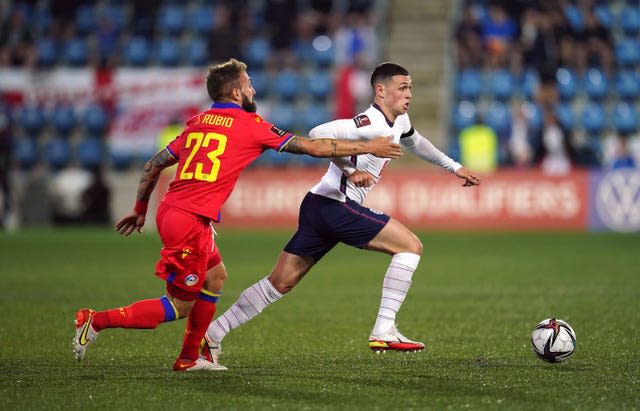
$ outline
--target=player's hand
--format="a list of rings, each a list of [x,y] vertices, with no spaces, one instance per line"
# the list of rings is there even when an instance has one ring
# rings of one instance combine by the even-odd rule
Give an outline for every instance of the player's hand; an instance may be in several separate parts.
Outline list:
[[[369,173],[365,171],[356,170],[348,177],[351,182],[357,187],[368,187],[373,185],[376,181],[374,177]]]
[[[464,167],[462,167],[456,171],[455,175],[465,180],[463,187],[478,185],[480,184],[480,180],[467,169]]]
[[[135,211],[133,211],[127,215],[117,222],[115,226],[116,230],[121,234],[125,236],[129,235],[135,231],[142,233],[142,228],[145,222],[145,215],[140,214]]]
[[[401,157],[403,154],[400,145],[393,143],[392,136],[381,136],[373,139],[369,141],[370,153],[377,157],[384,158],[392,158],[392,159]]]

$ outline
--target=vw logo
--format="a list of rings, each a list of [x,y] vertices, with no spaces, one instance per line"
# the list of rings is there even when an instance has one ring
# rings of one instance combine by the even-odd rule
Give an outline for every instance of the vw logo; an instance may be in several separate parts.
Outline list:
[[[612,230],[628,232],[636,231],[640,230],[640,173],[629,170],[625,171],[621,170],[608,173],[604,175],[596,189],[595,198],[595,202],[596,208],[604,224]]]

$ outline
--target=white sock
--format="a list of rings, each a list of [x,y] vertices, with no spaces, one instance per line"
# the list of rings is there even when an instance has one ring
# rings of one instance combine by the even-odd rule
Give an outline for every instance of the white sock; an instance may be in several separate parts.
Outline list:
[[[264,308],[280,299],[283,295],[275,289],[269,280],[266,277],[243,291],[236,302],[220,316],[208,326],[207,335],[214,341],[219,342],[232,330],[247,322],[262,312]]]
[[[393,256],[384,278],[383,284],[382,295],[380,306],[372,333],[375,337],[382,335],[395,325],[396,315],[402,304],[411,285],[412,276],[420,260],[420,255],[412,253],[398,253]]]

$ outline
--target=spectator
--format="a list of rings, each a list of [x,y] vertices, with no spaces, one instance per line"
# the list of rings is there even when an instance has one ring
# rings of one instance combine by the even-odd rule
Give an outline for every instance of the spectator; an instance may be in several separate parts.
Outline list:
[[[498,165],[498,137],[496,133],[492,128],[485,124],[481,116],[478,117],[475,123],[462,129],[459,136],[460,157],[460,161],[470,169],[480,173],[486,173],[495,171]]]
[[[614,67],[614,61],[613,52],[614,44],[611,32],[604,27],[602,25],[593,12],[589,9],[583,11],[585,26],[583,32],[577,34],[577,47],[576,47],[578,63],[578,70],[581,74],[589,67],[599,67],[608,74],[612,74]]]
[[[369,23],[367,14],[357,13],[349,13],[346,17],[344,24],[337,31],[335,35],[335,56],[336,64],[341,65],[347,65],[352,63],[357,57],[362,58],[362,62],[368,67],[373,67],[378,60],[378,49],[377,38],[373,27]]]
[[[506,67],[511,60],[514,49],[514,44],[517,38],[518,32],[518,27],[515,21],[509,16],[501,5],[492,2],[489,6],[487,15],[481,23],[482,37],[483,45],[488,57],[488,64],[490,68]]]
[[[514,112],[510,138],[508,144],[508,162],[512,165],[518,168],[527,168],[532,165],[533,157],[533,150],[530,141],[530,131],[528,119],[522,107],[515,107]]]
[[[457,23],[454,31],[456,60],[460,69],[471,68],[477,68],[482,67],[485,55],[482,49],[482,42],[481,38],[482,34],[480,23],[474,10],[474,6],[470,4],[466,4],[463,9],[460,21]]]
[[[634,137],[628,134],[621,135],[614,135],[607,137],[603,143],[604,164],[611,169],[618,169],[635,168],[639,165],[632,151],[632,147],[634,143]]]
[[[232,9],[228,5],[220,3],[216,6],[215,11],[214,25],[213,30],[208,39],[208,44],[209,58],[215,62],[220,62],[228,60],[230,58],[239,56],[241,52],[240,46],[242,42],[242,34],[239,39],[238,28],[234,21],[234,14]]]
[[[576,151],[567,132],[560,125],[555,115],[550,111],[545,111],[544,116],[544,123],[536,157],[539,161],[541,170],[546,174],[553,175],[563,175],[569,173],[572,169],[576,161]]]
[[[32,66],[36,60],[36,54],[34,46],[34,36],[26,21],[27,8],[18,6],[10,12],[9,21],[5,24],[3,23],[0,32],[0,66],[20,66],[27,65]]]

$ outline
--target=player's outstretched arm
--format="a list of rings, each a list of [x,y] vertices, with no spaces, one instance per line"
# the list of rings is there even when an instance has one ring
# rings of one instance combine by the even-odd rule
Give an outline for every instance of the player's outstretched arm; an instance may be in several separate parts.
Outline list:
[[[316,157],[339,157],[363,154],[372,154],[377,157],[384,158],[398,158],[402,156],[402,153],[400,145],[393,143],[391,137],[378,137],[372,140],[354,141],[350,141],[328,138],[321,138],[313,139],[305,137],[293,136],[281,150],[296,154],[307,154]]]
[[[133,210],[116,223],[115,227],[118,232],[123,235],[128,236],[134,231],[142,232],[142,228],[145,222],[146,213],[149,200],[159,178],[160,174],[163,169],[176,163],[178,161],[164,148],[144,164],[143,172],[139,181],[135,206]]]
[[[459,177],[460,178],[465,180],[463,186],[470,186],[479,185],[481,180],[471,173],[468,169],[464,167],[461,167],[455,171],[455,175]]]

